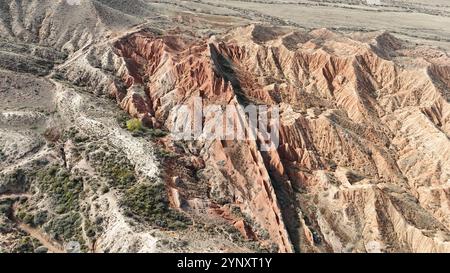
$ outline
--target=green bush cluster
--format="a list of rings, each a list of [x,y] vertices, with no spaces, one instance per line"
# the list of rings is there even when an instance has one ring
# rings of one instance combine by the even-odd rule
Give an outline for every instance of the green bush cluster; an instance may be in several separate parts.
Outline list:
[[[40,242],[37,240],[28,236],[25,236],[19,239],[19,240],[12,250],[12,253],[34,253],[34,250],[40,246],[41,246]]]
[[[64,242],[71,241],[76,241],[80,243],[80,244],[84,244],[84,240],[82,236],[82,230],[81,226],[82,222],[82,218],[78,212],[71,212],[52,219],[44,226],[45,231],[51,235],[57,240],[66,241]]]
[[[147,129],[147,133],[152,137],[156,138],[160,138],[164,137],[168,135],[168,133],[162,130],[158,129]]]
[[[128,114],[124,112],[120,109],[120,111],[118,115],[116,116],[116,120],[120,127],[124,129],[128,128],[126,127],[128,119],[129,121],[129,116]]]
[[[18,214],[19,219],[21,219],[24,223],[29,225],[33,225],[33,221],[34,217],[31,213],[23,212],[22,212]]]
[[[103,176],[108,177],[109,185],[115,188],[122,189],[126,189],[130,187],[136,183],[136,179],[133,168],[130,164],[121,164],[114,161],[114,159],[110,160],[107,158],[105,158],[102,163],[100,170]],[[104,188],[102,191],[107,192]]]
[[[27,192],[29,188],[30,182],[30,180],[28,174],[23,170],[19,168],[10,173],[4,174],[0,174],[0,190],[2,189],[7,191],[22,192]]]
[[[48,212],[46,211],[38,211],[33,217],[33,226],[40,226],[47,222],[48,218]]]
[[[55,202],[57,206],[57,213],[66,213],[74,210],[75,211],[79,209],[79,196],[83,189],[83,183],[82,179],[77,177],[73,177],[64,169],[58,166],[52,166],[40,171],[37,175],[38,183],[42,191],[48,193],[52,197]]]
[[[151,138],[160,138],[164,137],[168,135],[168,133],[160,129],[158,129],[148,128],[143,125],[142,121],[136,118],[134,118],[127,121],[126,122],[126,127],[129,131],[133,133],[133,136],[138,137],[143,137],[148,136]]]
[[[35,213],[30,212],[26,209],[23,209],[17,212],[17,218],[19,218],[21,222],[22,222],[32,227],[36,227],[44,225],[48,220],[48,212],[46,211],[39,211]]]
[[[88,237],[91,239],[93,239],[103,232],[103,228],[101,225],[103,221],[103,219],[101,216],[97,216],[94,222],[92,222],[88,219],[85,220],[84,225],[84,229],[87,237]]]
[[[13,232],[14,228],[13,224],[10,220],[12,216],[13,211],[12,210],[13,201],[11,200],[1,200],[0,203],[0,235],[9,233]]]
[[[168,159],[176,157],[176,154],[173,153],[162,148],[156,148],[155,150],[155,154],[157,158],[161,160]]]
[[[96,171],[101,174],[101,177],[106,178],[108,185],[104,185],[99,188],[102,194],[109,193],[110,187],[118,189],[128,189],[136,183],[135,168],[128,159],[121,151],[111,147],[96,147],[89,145],[87,152],[88,153],[87,157],[91,164],[95,167]]]
[[[126,191],[121,201],[121,204],[125,209],[127,216],[133,216],[139,220],[143,220],[153,225],[161,228],[174,229],[186,228],[191,223],[190,219],[180,212],[174,210],[169,207],[169,203],[164,185],[162,184],[147,185],[139,184]]]
[[[12,211],[12,206],[13,202],[10,200],[2,200],[4,201],[0,201],[0,214],[1,214],[5,215],[9,217],[11,215]]]
[[[142,122],[142,121],[136,118],[135,118],[128,120],[126,123],[127,128],[130,132],[143,131],[144,129]]]
[[[76,137],[79,132],[77,128],[75,127],[71,127],[69,128],[64,130],[62,136],[64,140],[72,139]]]
[[[3,217],[0,217],[0,235],[2,234],[6,234],[11,233],[16,231],[14,224],[10,222],[7,218]]]

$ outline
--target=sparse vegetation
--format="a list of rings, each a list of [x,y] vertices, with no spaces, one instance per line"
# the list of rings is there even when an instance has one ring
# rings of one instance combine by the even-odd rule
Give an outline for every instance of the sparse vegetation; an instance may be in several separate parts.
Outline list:
[[[142,220],[155,226],[163,228],[175,229],[185,228],[192,223],[185,215],[180,212],[174,210],[169,207],[169,203],[164,185],[159,183],[152,185],[137,185],[127,191],[123,197],[121,204],[126,211],[126,215],[133,216],[137,219]]]
[[[84,224],[84,231],[85,229],[86,236],[92,239],[96,237],[97,235],[97,230],[99,230],[99,228],[94,224],[90,222],[92,221],[86,220]]]
[[[0,218],[3,215],[7,217],[10,217],[12,213],[12,209],[13,201],[11,200],[2,200],[4,201],[0,201]]]
[[[59,128],[55,127],[50,127],[52,128],[47,128],[43,134],[43,135],[48,142],[53,143],[54,143],[60,140],[61,136],[61,132]]]
[[[125,124],[125,126],[122,126],[132,133],[134,137],[143,137],[148,136],[151,138],[160,138],[164,137],[168,135],[168,133],[160,129],[148,128],[143,125],[142,121],[136,118],[130,119],[125,122],[123,116],[118,116],[117,121],[121,124]]]
[[[136,180],[133,167],[128,162],[124,162],[116,161],[113,159],[105,157],[101,165],[100,170],[103,175],[108,178],[108,182],[110,186],[120,189],[126,189],[130,187],[135,184]],[[102,193],[106,193],[110,189],[103,187],[102,189]]]
[[[14,229],[13,225],[6,216],[2,215],[0,215],[0,234],[5,234],[10,233],[14,231]]]
[[[176,156],[175,154],[162,148],[158,148],[155,150],[155,154],[159,159],[163,160],[164,159],[171,158]]]
[[[100,147],[92,143],[88,145],[86,150],[87,156],[86,156],[89,161],[95,168],[98,173],[106,179],[107,184],[101,185],[99,183],[99,189],[102,194],[109,192],[111,188],[125,190],[123,189],[128,189],[136,183],[137,179],[135,175],[135,168],[124,154],[119,150],[112,147]]]
[[[3,173],[0,174],[0,179],[1,183],[0,188],[2,188],[5,190],[13,192],[25,192],[29,189],[30,180],[25,170],[18,168],[13,171],[13,172],[5,174]]]
[[[125,112],[120,109],[119,111],[118,109],[119,114],[116,116],[116,120],[120,127],[124,129],[128,128],[127,127],[127,122],[129,119],[129,115]]]
[[[65,213],[78,210],[79,206],[79,196],[83,189],[83,183],[82,178],[78,177],[73,177],[64,169],[57,166],[51,166],[37,173],[37,180],[42,191],[50,195],[54,201],[57,208],[57,213]]]
[[[0,161],[4,161],[6,158],[6,156],[2,150],[0,150]]]
[[[56,80],[63,81],[65,80],[65,78],[64,74],[59,71],[55,71],[52,75],[51,77]]]
[[[109,192],[110,190],[110,189],[107,185],[103,185],[100,190],[102,194],[105,194]]]
[[[167,136],[168,134],[167,132],[159,129],[147,129],[147,132],[151,137],[156,138],[161,138]]]
[[[40,226],[47,222],[48,218],[48,212],[46,211],[39,211],[34,215],[33,220],[33,226]]]
[[[6,204],[2,203],[4,204],[0,204],[0,214],[9,215],[11,211],[11,204]]]
[[[80,244],[84,244],[84,240],[82,236],[82,230],[81,226],[82,220],[80,214],[77,212],[71,212],[52,219],[44,226],[45,231],[49,233],[52,237],[58,240],[67,242],[68,241],[76,241],[80,243]]]
[[[17,243],[12,250],[12,253],[33,253],[35,249],[42,245],[40,243],[40,242],[35,239],[28,236],[24,236],[20,238]]]

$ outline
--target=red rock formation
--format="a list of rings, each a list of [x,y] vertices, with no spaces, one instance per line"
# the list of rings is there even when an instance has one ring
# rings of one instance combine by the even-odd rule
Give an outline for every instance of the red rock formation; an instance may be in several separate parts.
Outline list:
[[[269,236],[282,253],[298,250],[313,251],[399,251],[450,250],[450,244],[443,239],[450,235],[450,209],[449,205],[450,157],[449,143],[450,123],[449,90],[450,84],[450,61],[444,53],[413,48],[386,33],[342,36],[323,29],[306,33],[255,26],[250,26],[232,31],[223,37],[196,39],[182,35],[160,36],[145,32],[135,33],[115,43],[116,53],[124,59],[127,67],[121,77],[128,91],[126,96],[113,89],[123,108],[132,114],[143,118],[151,115],[154,124],[158,123],[170,128],[168,119],[174,106],[189,103],[194,96],[201,96],[206,104],[260,103],[281,106],[280,148],[271,152],[260,152],[256,141],[204,141],[196,144],[201,151],[205,166],[215,171],[210,184],[217,183],[229,201],[240,206]],[[246,222],[239,221],[234,223],[241,232],[251,238]],[[417,241],[426,242],[427,246],[418,245]],[[433,234],[419,233],[431,229]],[[255,238],[261,238],[256,229]]]

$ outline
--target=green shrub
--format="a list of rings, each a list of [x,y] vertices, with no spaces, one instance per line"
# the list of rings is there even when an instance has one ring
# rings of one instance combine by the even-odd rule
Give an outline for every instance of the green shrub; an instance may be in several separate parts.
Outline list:
[[[116,117],[116,120],[120,127],[125,129],[127,124],[126,124],[129,119],[129,115],[124,112],[123,113],[122,109]]]
[[[29,225],[33,225],[34,216],[30,214],[26,214],[23,219],[24,222]]]
[[[65,214],[51,220],[44,226],[45,231],[52,235],[55,239],[65,241],[65,242],[72,241],[77,241],[81,243],[83,242],[82,235],[81,236],[82,230],[81,226],[82,220],[78,212],[72,212]]]
[[[142,121],[136,118],[132,119],[131,119],[126,122],[126,127],[128,131],[132,132],[132,135],[136,137],[143,137],[148,136],[152,138],[160,138],[164,137],[168,135],[168,132],[164,131],[160,129],[147,128],[143,125]]]
[[[100,189],[102,194],[109,192],[110,188],[115,189],[128,189],[135,184],[136,180],[135,174],[134,167],[128,159],[119,151],[110,149],[110,151],[106,153],[102,150],[94,152],[89,153],[89,161],[94,165],[97,172],[107,179],[108,185],[103,185]]]
[[[35,248],[39,247],[40,245],[40,243],[30,237],[26,236],[27,237],[22,237],[17,243],[13,249],[12,252],[15,253],[33,253]]]
[[[102,194],[105,194],[109,192],[110,190],[108,186],[106,185],[105,185],[100,188],[102,189],[100,189]]]
[[[57,71],[53,73],[52,78],[53,79],[61,81],[65,80],[65,77],[61,72]]]
[[[130,120],[128,120],[126,124],[128,130],[131,132],[143,131],[144,127],[143,126],[142,121],[136,118]]]
[[[89,238],[94,238],[96,236],[96,232],[94,228],[93,227],[89,227],[91,228],[87,229],[86,234]]]
[[[81,178],[76,177],[72,177],[66,170],[61,168],[58,166],[51,166],[41,171],[37,174],[38,182],[40,189],[50,195],[54,201],[59,213],[66,213],[79,208],[79,196],[83,189],[83,183]]]
[[[160,138],[164,137],[168,135],[168,133],[162,130],[158,129],[147,129],[147,131],[151,137]]]
[[[176,154],[173,153],[164,149],[160,148],[156,148],[155,150],[155,154],[157,158],[161,160],[168,159],[175,157],[176,157]]]
[[[172,229],[181,229],[186,227],[191,224],[191,221],[183,214],[170,208],[164,184],[144,185],[140,184],[133,187],[126,192],[121,201],[121,205],[125,208],[126,215],[133,216],[141,221],[143,220],[158,227]]]
[[[16,231],[14,224],[9,221],[3,217],[0,217],[0,235],[2,235],[14,232]]]
[[[125,189],[132,185],[136,182],[136,178],[134,174],[134,172],[131,168],[131,166],[123,165],[119,165],[115,163],[108,163],[103,165],[102,171],[106,176],[106,177],[110,178],[109,182],[111,186],[117,188],[121,189]]]
[[[3,214],[9,216],[12,212],[12,201],[8,200],[5,200],[0,202],[0,214]]]
[[[38,211],[34,216],[33,221],[33,225],[36,226],[40,226],[44,224],[47,221],[48,217],[48,212],[46,211]]]

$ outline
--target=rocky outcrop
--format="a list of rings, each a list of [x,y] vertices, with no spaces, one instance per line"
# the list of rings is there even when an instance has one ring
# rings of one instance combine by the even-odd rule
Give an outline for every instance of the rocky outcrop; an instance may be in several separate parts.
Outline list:
[[[254,223],[237,223],[245,234],[247,224],[261,241],[263,230],[269,234],[268,241],[275,242],[280,252],[303,251],[354,251],[358,252],[399,251],[427,252],[432,251],[449,251],[449,169],[449,109],[448,96],[450,61],[445,53],[414,48],[386,33],[371,33],[345,36],[322,29],[309,32],[253,25],[234,30],[223,36],[200,39],[181,34],[162,36],[143,31],[122,38],[115,43],[115,52],[125,63],[118,72],[124,87],[121,92],[113,91],[122,107],[132,114],[148,121],[151,126],[170,128],[174,106],[192,103],[193,96],[200,96],[206,105],[255,104],[278,105],[281,110],[280,146],[276,151],[259,152],[258,141],[197,141],[195,145],[209,170],[211,193],[221,197],[225,204],[237,204]],[[211,198],[214,204],[224,205]],[[205,127],[212,121],[205,119]]]

